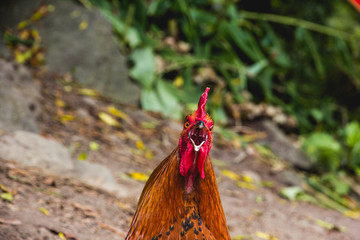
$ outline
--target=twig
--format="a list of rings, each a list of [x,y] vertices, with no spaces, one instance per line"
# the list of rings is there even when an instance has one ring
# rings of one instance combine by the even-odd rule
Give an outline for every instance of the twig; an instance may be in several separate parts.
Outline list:
[[[126,234],[120,230],[112,226],[111,226],[99,221],[98,224],[101,228],[110,230],[111,231],[112,231],[119,236],[125,238],[126,236]]]
[[[0,223],[4,224],[15,225],[19,225],[23,223],[21,221],[16,219],[12,220],[8,220],[1,218],[0,219]]]

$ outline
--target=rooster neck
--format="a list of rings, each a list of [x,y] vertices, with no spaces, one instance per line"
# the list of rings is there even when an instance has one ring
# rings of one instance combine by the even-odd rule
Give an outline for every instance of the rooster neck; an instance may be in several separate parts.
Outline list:
[[[190,169],[185,177],[185,191],[188,195],[189,194],[193,191],[194,185],[194,183],[198,175],[198,172],[196,168],[197,164],[198,152],[195,152],[194,155],[194,157],[192,165]]]

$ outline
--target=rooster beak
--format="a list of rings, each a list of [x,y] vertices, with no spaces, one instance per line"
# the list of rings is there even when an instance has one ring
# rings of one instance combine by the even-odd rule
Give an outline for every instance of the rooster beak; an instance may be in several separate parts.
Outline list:
[[[195,126],[199,129],[203,129],[205,127],[205,123],[201,120],[199,120],[196,124]]]
[[[192,143],[194,147],[195,152],[199,151],[202,145],[206,142],[208,138],[208,133],[205,124],[202,120],[200,120],[190,129],[189,134],[189,138]]]

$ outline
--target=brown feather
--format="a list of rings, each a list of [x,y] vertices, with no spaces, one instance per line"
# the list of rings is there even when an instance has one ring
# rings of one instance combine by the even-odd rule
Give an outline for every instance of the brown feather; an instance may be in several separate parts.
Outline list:
[[[208,155],[204,168],[206,177],[202,180],[198,175],[195,181],[193,190],[190,194],[185,191],[185,178],[179,173],[180,162],[179,151],[177,147],[153,172],[145,186],[140,198],[137,209],[130,227],[126,240],[151,239],[216,239],[230,239],[230,237],[227,226],[217,187],[216,180],[212,164]]]

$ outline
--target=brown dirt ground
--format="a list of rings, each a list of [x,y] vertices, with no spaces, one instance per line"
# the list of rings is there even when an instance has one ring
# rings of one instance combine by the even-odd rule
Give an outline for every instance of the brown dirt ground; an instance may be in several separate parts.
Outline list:
[[[133,171],[149,173],[176,145],[181,127],[181,123],[163,119],[156,115],[145,113],[134,107],[115,105],[129,117],[119,118],[121,127],[110,127],[99,120],[98,113],[107,111],[107,107],[112,101],[98,96],[89,96],[78,94],[78,86],[71,81],[53,80],[63,78],[40,76],[43,96],[42,103],[43,110],[38,122],[43,136],[56,139],[70,148],[75,159],[82,152],[87,152],[87,161],[101,163],[108,167],[119,182],[129,184],[135,190],[125,198],[118,198],[112,194],[71,179],[53,175],[35,168],[25,168],[0,158],[0,183],[13,192],[14,200],[10,202],[0,199],[0,239],[50,239],[61,239],[62,234],[68,239],[124,239],[136,206],[136,201],[145,183],[128,178],[126,174]],[[344,217],[341,213],[304,202],[290,202],[280,197],[278,190],[286,184],[278,173],[284,170],[274,170],[274,165],[258,158],[256,154],[245,154],[236,141],[230,142],[223,139],[215,132],[215,144],[211,153],[214,163],[223,205],[232,237],[238,239],[277,239],[284,240],[311,239],[318,240],[333,239],[354,240],[360,238],[360,220]],[[241,173],[246,171],[261,180],[272,181],[275,187],[269,188],[255,184],[256,188],[252,190],[237,186],[235,182],[221,174],[223,169]],[[335,229],[329,230],[316,224],[317,219],[336,225]],[[99,151],[90,151],[87,146],[90,141],[95,141],[101,145]],[[61,99],[66,105],[62,107],[55,104],[56,99]],[[75,117],[70,121],[65,121],[63,116],[67,114]],[[345,232],[338,231],[339,227],[345,227]],[[139,146],[139,139],[143,142],[144,147]],[[268,238],[260,233],[268,233]]]

